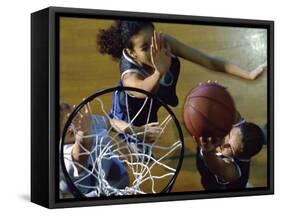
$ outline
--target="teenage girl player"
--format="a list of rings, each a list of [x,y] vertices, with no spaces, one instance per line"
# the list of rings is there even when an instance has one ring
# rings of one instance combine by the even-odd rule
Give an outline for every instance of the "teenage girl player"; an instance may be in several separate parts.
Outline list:
[[[101,29],[97,36],[97,42],[100,53],[111,55],[114,59],[118,59],[120,64],[120,86],[133,87],[139,88],[145,90],[154,94],[167,104],[175,107],[178,103],[178,98],[176,94],[176,86],[180,70],[180,64],[178,56],[184,59],[200,65],[211,70],[227,73],[246,79],[254,80],[264,71],[266,64],[259,65],[256,69],[250,72],[246,71],[231,63],[198,50],[183,43],[171,36],[163,33],[157,33],[154,26],[151,22],[127,21],[115,21],[114,24],[107,29]],[[128,116],[131,120],[142,106],[144,102],[145,95],[133,91],[126,94],[123,92],[116,92],[113,98],[112,109],[111,116],[128,122]],[[142,113],[140,113],[133,123],[135,125],[144,125],[147,121],[147,114],[151,103],[147,103],[144,107]],[[150,114],[149,122],[157,122],[157,112],[160,106],[159,104],[153,102]],[[128,104],[129,111],[128,113],[126,104]]]
[[[248,122],[241,118],[241,120],[235,124],[228,135],[223,139],[212,140],[211,138],[204,140],[200,137],[200,146],[196,156],[196,162],[197,168],[201,176],[201,182],[203,187],[207,190],[242,189],[248,187],[248,182],[250,171],[250,161],[252,157],[259,153],[262,147],[265,142],[265,138],[263,133],[259,126],[253,123]]]

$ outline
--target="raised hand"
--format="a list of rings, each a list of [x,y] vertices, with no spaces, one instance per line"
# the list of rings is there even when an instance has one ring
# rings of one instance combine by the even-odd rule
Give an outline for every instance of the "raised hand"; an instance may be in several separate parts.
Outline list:
[[[77,114],[73,120],[72,123],[76,129],[75,138],[75,142],[72,151],[72,156],[73,160],[79,162],[77,163],[85,165],[89,157],[90,151],[92,147],[93,141],[93,140],[92,136],[88,136],[93,134],[92,128],[92,124],[91,113],[88,104],[82,108]],[[80,172],[82,167],[78,166],[77,165],[78,172]],[[83,153],[86,152],[86,154],[80,154]]]
[[[267,70],[267,63],[262,63],[264,64],[259,65],[257,68],[250,72],[249,76],[251,80],[254,80],[264,72]]]
[[[166,41],[165,40],[163,36],[155,31],[152,37],[151,50],[150,48],[151,54],[151,60],[152,64],[156,71],[162,75],[166,73],[169,69],[171,64],[171,52],[170,47]]]
[[[77,131],[77,133],[75,137],[77,141],[82,141],[83,136],[87,135],[91,135],[92,133],[92,124],[91,113],[90,113],[88,105],[84,106],[74,118],[72,122]]]

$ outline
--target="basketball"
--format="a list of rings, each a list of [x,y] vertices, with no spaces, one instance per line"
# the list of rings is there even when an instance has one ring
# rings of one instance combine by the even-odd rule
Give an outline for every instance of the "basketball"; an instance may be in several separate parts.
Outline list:
[[[184,107],[184,114],[183,112],[184,122],[185,126],[190,135],[196,138],[202,137],[205,138],[210,137],[215,138],[219,137],[221,138],[228,134],[232,127],[235,117],[236,109],[233,100],[231,96],[228,92],[225,87],[213,82],[204,83],[192,89],[188,95],[187,95]]]

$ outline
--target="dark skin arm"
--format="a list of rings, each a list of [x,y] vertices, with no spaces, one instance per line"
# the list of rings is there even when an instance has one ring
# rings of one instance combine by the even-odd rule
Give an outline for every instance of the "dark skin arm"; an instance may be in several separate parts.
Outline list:
[[[177,56],[184,58],[184,59],[192,62],[214,71],[222,72],[227,73],[246,79],[250,80],[254,80],[266,70],[267,64],[265,63],[260,65],[252,71],[251,72],[243,69],[238,66],[223,59],[215,56],[210,55],[202,51],[189,46],[179,41],[173,37],[169,35],[165,34],[162,33],[164,38],[165,38],[166,43],[168,43],[171,48],[171,52]]]
[[[216,150],[217,146],[222,145],[223,140],[221,139],[217,139],[216,141],[212,141],[211,137],[204,141],[202,137],[200,137],[200,146],[202,150],[204,163],[207,168],[220,179],[221,179],[227,182],[232,182],[236,180],[240,177],[240,175],[239,171],[236,166],[232,161],[223,159],[217,156],[216,154]]]
[[[155,71],[151,76],[145,78],[142,76],[136,73],[127,73],[122,80],[124,86],[128,87],[132,87],[139,88],[152,93],[156,92],[158,90],[160,81],[162,77],[162,76],[159,72]],[[132,91],[134,92],[129,92],[133,95],[138,98],[144,98],[147,96],[141,93],[137,92]]]

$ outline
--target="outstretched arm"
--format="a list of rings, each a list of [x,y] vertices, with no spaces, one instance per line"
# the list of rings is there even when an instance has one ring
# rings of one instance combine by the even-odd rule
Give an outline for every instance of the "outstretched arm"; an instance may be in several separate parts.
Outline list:
[[[253,80],[257,78],[262,72],[266,70],[266,68],[267,64],[265,63],[260,65],[255,69],[251,72],[243,69],[238,66],[223,59],[208,54],[204,52],[189,46],[179,41],[173,37],[166,34],[162,34],[165,39],[166,43],[168,43],[171,48],[172,53],[187,60],[200,65],[214,71],[223,72],[231,74],[245,79]]]

